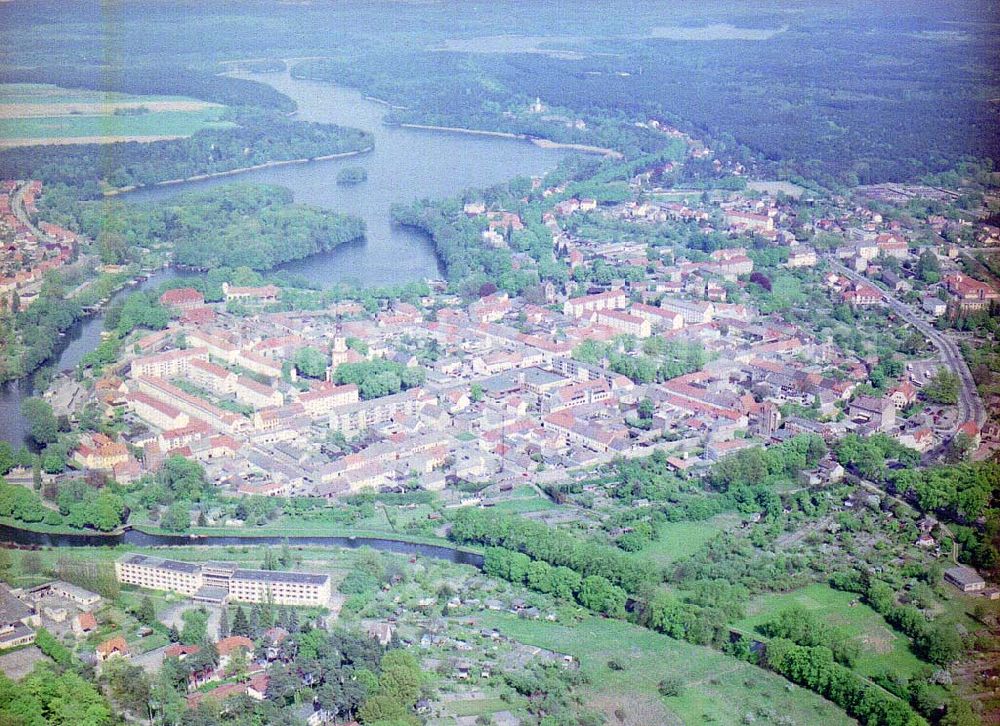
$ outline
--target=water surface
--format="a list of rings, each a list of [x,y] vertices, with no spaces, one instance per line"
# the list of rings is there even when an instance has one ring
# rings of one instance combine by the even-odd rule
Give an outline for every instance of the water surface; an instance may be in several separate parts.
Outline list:
[[[182,192],[205,189],[238,181],[281,185],[291,189],[297,201],[359,216],[367,225],[366,239],[284,265],[280,268],[324,287],[341,281],[367,286],[392,285],[438,277],[444,274],[429,238],[421,232],[391,224],[390,206],[423,198],[437,199],[456,195],[469,188],[492,186],[520,175],[540,175],[552,169],[566,152],[558,149],[544,149],[522,140],[385,126],[381,121],[387,107],[365,98],[357,91],[324,83],[294,79],[287,73],[249,74],[243,76],[268,83],[297,101],[301,120],[335,123],[371,131],[376,141],[373,152],[349,158],[273,167],[237,175],[142,189],[123,195],[122,199],[133,202],[163,202]],[[99,344],[105,318],[102,313],[82,321],[68,331],[55,364],[57,370],[73,369],[85,355]],[[0,387],[0,437],[19,445],[26,441],[27,425],[20,413],[21,401],[32,394],[28,381],[15,381]],[[369,179],[357,185],[343,186],[336,183],[337,172],[346,165],[365,167]],[[157,274],[140,287],[150,290],[177,273],[168,270]]]
[[[364,285],[392,285],[442,276],[443,272],[429,238],[418,231],[391,224],[390,206],[425,198],[436,199],[454,196],[469,188],[492,186],[518,176],[541,175],[553,168],[566,151],[540,148],[527,141],[383,125],[384,105],[364,98],[358,91],[320,82],[295,79],[287,73],[243,75],[268,83],[295,100],[301,120],[334,123],[371,131],[375,140],[374,151],[354,157],[269,168],[240,175],[138,190],[123,197],[131,202],[162,201],[182,191],[201,190],[236,181],[275,184],[291,188],[297,201],[356,215],[365,221],[367,229],[365,241],[344,245],[330,252],[288,263],[281,268],[325,287],[343,281]],[[356,185],[337,185],[336,174],[343,166],[361,166],[367,171],[368,180]]]

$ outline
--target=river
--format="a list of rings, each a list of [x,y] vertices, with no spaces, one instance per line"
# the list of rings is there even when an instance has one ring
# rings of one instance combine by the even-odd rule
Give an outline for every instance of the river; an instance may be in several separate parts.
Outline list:
[[[101,340],[100,336],[104,328],[104,312],[81,319],[68,330],[56,346],[57,356],[55,366],[58,371],[74,369],[86,354],[95,349]],[[9,441],[16,446],[28,443],[28,424],[20,412],[21,401],[31,396],[33,391],[30,378],[0,383],[0,439]],[[135,286],[127,286],[112,295],[108,304],[113,304],[134,291],[157,289],[159,285],[184,273],[171,269],[165,269],[157,272]]]
[[[409,555],[418,555],[482,568],[484,558],[481,554],[446,545],[427,544],[379,537],[317,536],[293,536],[213,535],[201,536],[149,534],[138,530],[129,530],[121,534],[52,534],[20,529],[0,523],[0,541],[11,542],[21,545],[49,547],[89,547],[116,546],[121,544],[146,547],[207,546],[240,546],[279,545],[286,542],[292,546],[326,546],[353,549],[369,547],[377,550]]]
[[[386,107],[364,98],[360,92],[324,83],[295,79],[287,73],[241,75],[270,84],[298,103],[298,118],[308,121],[327,122],[364,129],[374,134],[374,151],[349,158],[273,167],[236,175],[137,190],[120,197],[131,202],[161,202],[181,192],[240,182],[276,184],[291,188],[297,201],[355,215],[366,221],[366,239],[284,265],[280,268],[324,287],[341,281],[367,286],[399,284],[441,276],[442,271],[430,240],[419,231],[391,224],[390,205],[425,198],[441,198],[457,195],[469,187],[487,187],[521,175],[540,175],[553,168],[566,151],[540,148],[527,141],[387,126],[381,122]],[[0,438],[19,445],[25,442],[27,426],[19,411],[22,400],[32,394],[28,381],[15,381],[0,387]],[[104,321],[103,314],[86,318],[68,331],[55,365],[58,370],[73,369],[83,356],[98,345]],[[337,171],[345,166],[361,166],[368,172],[367,180],[351,187],[336,184]],[[142,284],[142,289],[151,289],[176,273],[166,270]]]

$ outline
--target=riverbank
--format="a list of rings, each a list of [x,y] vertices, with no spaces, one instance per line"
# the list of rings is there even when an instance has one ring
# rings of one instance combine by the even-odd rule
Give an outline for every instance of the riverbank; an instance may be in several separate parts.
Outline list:
[[[127,530],[155,536],[206,538],[206,539],[231,537],[268,539],[276,537],[304,538],[331,537],[354,539],[385,539],[407,543],[449,548],[471,554],[481,554],[482,550],[474,547],[460,547],[449,541],[440,537],[415,535],[378,530],[362,529],[331,525],[327,523],[304,523],[273,526],[255,527],[251,529],[242,529],[230,527],[193,527],[182,533],[168,531],[152,525],[144,524],[128,526]]]
[[[608,148],[582,144],[559,142],[544,138],[525,134],[454,127],[423,124],[405,123],[399,123],[398,127],[405,128],[464,134],[468,135],[483,136],[529,141],[536,146],[546,149],[561,149],[601,155],[618,159],[623,158],[623,154],[616,150]]]
[[[81,305],[81,314],[73,320],[69,326],[59,331],[61,341],[76,326],[85,324],[90,320],[103,314],[119,295],[125,292],[130,288],[138,290],[145,281],[164,271],[170,271],[174,268],[168,264],[163,267],[155,270],[142,270],[135,274],[127,273],[121,280],[105,291],[106,296],[89,305]],[[37,371],[59,359],[63,351],[66,343],[61,343],[48,358],[42,361],[33,369],[25,372],[19,376],[0,379],[0,385],[11,383],[30,382],[32,377]],[[87,289],[81,286],[78,293],[68,296],[72,298],[78,297],[79,292],[83,292]],[[91,279],[92,283],[97,281],[100,277]]]
[[[110,538],[121,537],[124,533],[124,529],[120,529],[110,532],[104,533],[93,530],[78,529],[62,525],[48,525],[43,522],[28,523],[6,516],[0,516],[0,541],[8,541],[17,542],[17,540],[4,535],[4,529],[16,530],[30,534],[68,536],[101,536]]]
[[[525,134],[517,134],[510,132],[506,132],[482,130],[459,127],[453,127],[433,125],[408,123],[400,123],[396,126],[404,128],[464,134],[469,135],[483,136],[521,140],[530,140],[529,136]]]
[[[135,185],[107,190],[102,193],[106,197],[112,197],[142,189],[175,185],[242,174],[255,171],[290,165],[332,160],[352,157],[372,152],[375,146],[368,146],[363,149],[309,158],[303,158],[288,160],[277,160],[255,165],[230,170],[198,175],[183,178],[167,180],[144,185]]]
[[[353,549],[364,547],[405,554],[417,554],[479,566],[482,560],[482,549],[460,546],[441,538],[326,526],[322,529],[266,528],[244,533],[232,528],[197,528],[185,533],[170,532],[151,526],[128,526],[111,533],[49,526],[42,523],[27,524],[7,517],[0,517],[0,542],[43,547],[107,547],[130,546],[153,547],[208,546],[260,546],[286,543],[296,546],[323,546]]]
[[[364,95],[363,98],[374,103],[387,107],[394,110],[408,110],[408,107],[404,106],[395,105],[385,100],[372,96]],[[303,78],[303,80],[312,80],[307,78]]]
[[[531,142],[540,148],[551,149],[563,149],[603,155],[611,158],[620,159],[624,158],[623,154],[616,150],[608,148],[582,144],[556,142],[548,139],[536,137],[530,137]]]

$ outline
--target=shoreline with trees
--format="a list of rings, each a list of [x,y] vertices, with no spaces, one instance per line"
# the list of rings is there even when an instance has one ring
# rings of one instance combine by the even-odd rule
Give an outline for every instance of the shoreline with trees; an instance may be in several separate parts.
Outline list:
[[[163,186],[167,186],[237,175],[265,169],[290,165],[302,164],[347,158],[372,152],[375,146],[369,146],[358,150],[324,155],[315,157],[272,161],[253,166],[244,167],[235,169],[155,182],[150,184],[138,185],[107,190],[102,193],[106,197],[112,197],[121,195],[141,189]]]

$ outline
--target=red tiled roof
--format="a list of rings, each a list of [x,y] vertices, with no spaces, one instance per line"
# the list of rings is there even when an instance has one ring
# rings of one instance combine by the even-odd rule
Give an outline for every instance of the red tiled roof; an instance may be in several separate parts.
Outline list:
[[[244,636],[230,636],[219,641],[216,645],[217,650],[220,656],[228,655],[238,648],[242,648],[248,651],[253,651],[253,642],[248,638]]]
[[[98,653],[106,656],[116,652],[123,654],[129,654],[129,649],[127,643],[122,636],[117,636],[98,645],[96,649]]]
[[[191,303],[195,303],[200,304],[204,302],[204,298],[201,292],[193,288],[179,288],[168,290],[160,296],[160,302],[165,305],[173,305]]]

